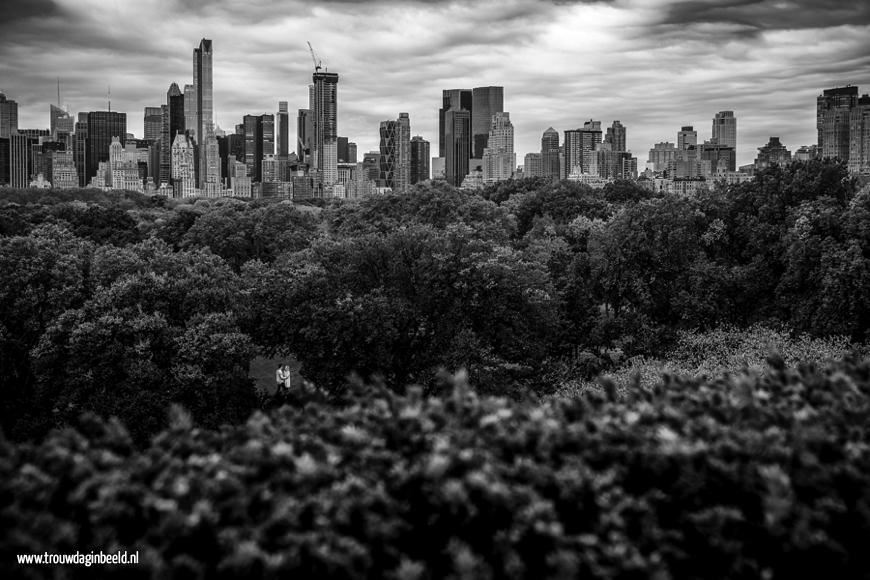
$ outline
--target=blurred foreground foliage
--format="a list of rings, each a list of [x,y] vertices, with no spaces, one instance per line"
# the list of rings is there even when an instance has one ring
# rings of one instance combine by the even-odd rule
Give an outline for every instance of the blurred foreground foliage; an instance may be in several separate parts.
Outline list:
[[[791,369],[775,356],[766,375],[750,371],[708,381],[670,377],[648,389],[637,388],[618,398],[612,386],[580,397],[539,404],[478,396],[460,376],[441,379],[443,395],[428,398],[418,386],[399,396],[383,385],[349,384],[340,407],[316,403],[253,414],[246,423],[214,430],[198,427],[187,413],[175,408],[170,426],[139,451],[121,423],[88,417],[38,443],[0,444],[1,571],[20,577],[46,578],[46,567],[11,567],[13,553],[129,550],[141,553],[139,566],[100,567],[100,576],[134,578],[673,578],[866,578],[870,565],[870,366],[863,362]],[[89,577],[93,570],[79,566],[63,569],[68,578]]]

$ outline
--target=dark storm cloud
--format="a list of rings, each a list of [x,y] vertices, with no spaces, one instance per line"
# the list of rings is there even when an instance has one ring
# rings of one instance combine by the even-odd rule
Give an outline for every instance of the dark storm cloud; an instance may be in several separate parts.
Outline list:
[[[822,28],[844,25],[863,25],[870,24],[870,3],[865,0],[786,0],[775,2],[767,0],[686,0],[673,3],[663,13],[662,24],[687,25],[702,23],[734,24],[757,30]]]
[[[22,24],[22,21],[39,18],[43,18],[64,15],[64,10],[53,0],[4,0],[2,7],[2,18],[0,18],[0,29]]]
[[[10,50],[26,47],[32,52],[42,47],[39,52],[57,52],[66,53],[82,50],[109,53],[120,59],[126,56],[161,53],[161,39],[149,36],[144,29],[139,28],[125,18],[127,7],[117,2],[103,2],[99,7],[99,20],[95,20],[94,7],[82,2],[51,0],[2,0],[2,15],[0,19],[0,48],[6,54]]]
[[[3,0],[0,18],[0,46],[11,44],[15,39],[28,38],[36,38],[34,31],[52,29],[52,24],[63,18],[68,17],[66,12],[55,0]]]

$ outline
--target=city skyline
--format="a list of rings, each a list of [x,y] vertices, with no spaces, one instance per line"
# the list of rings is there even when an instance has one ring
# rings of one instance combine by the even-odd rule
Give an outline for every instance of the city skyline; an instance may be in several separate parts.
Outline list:
[[[106,89],[111,84],[112,110],[128,113],[128,130],[141,138],[144,107],[161,105],[170,82],[190,83],[190,50],[203,37],[214,40],[214,107],[216,123],[229,132],[245,114],[276,113],[279,101],[287,101],[291,111],[306,107],[313,63],[305,40],[310,40],[327,70],[340,74],[339,132],[357,143],[360,152],[378,150],[380,122],[409,111],[412,132],[436,144],[443,89],[504,86],[504,110],[512,112],[518,157],[539,150],[542,132],[552,125],[560,134],[593,119],[607,126],[617,119],[627,128],[628,146],[642,165],[655,142],[674,141],[681,126],[694,126],[700,142],[710,138],[713,115],[729,109],[738,119],[737,164],[749,164],[772,135],[792,149],[816,142],[814,101],[825,87],[870,84],[870,55],[867,51],[870,7],[858,3],[799,0],[772,4],[735,0],[730,3],[620,0],[605,2],[557,2],[520,0],[474,3],[376,1],[362,4],[333,1],[318,4],[257,2],[240,7],[221,1],[198,5],[187,2],[115,4],[108,8],[91,1],[50,0],[4,1],[4,17],[0,25],[0,48],[6,56],[0,64],[1,90],[19,103],[19,127],[48,128],[49,105],[55,102],[57,76],[71,113],[106,109]]]

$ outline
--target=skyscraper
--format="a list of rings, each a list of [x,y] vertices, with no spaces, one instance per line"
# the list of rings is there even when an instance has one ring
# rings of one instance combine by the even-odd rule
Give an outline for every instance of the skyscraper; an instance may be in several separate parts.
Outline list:
[[[274,155],[274,116],[270,114],[258,115],[247,115],[243,117],[244,131],[244,161],[248,169],[248,174],[254,182],[262,182],[262,163],[264,155]]]
[[[430,179],[430,142],[419,136],[415,136],[411,139],[410,146],[411,157],[410,176],[410,183],[413,184],[424,182]]]
[[[857,86],[849,86],[824,90],[817,100],[817,122],[819,154],[822,158],[837,158],[847,162],[851,173],[870,173],[870,96],[864,95],[859,98]]]
[[[561,177],[563,179],[567,178],[571,173],[578,173],[582,172],[583,145],[582,132],[579,128],[572,130],[566,130],[564,133],[564,164]]]
[[[714,175],[723,171],[732,172],[736,170],[736,153],[733,147],[719,143],[716,139],[711,139],[699,147],[700,157],[702,164],[710,166],[707,170],[708,175]]]
[[[589,120],[585,123],[583,129],[565,130],[564,147],[564,153],[565,161],[562,178],[566,179],[573,173],[578,173],[598,175],[598,158],[596,153],[599,149],[602,142],[601,122]]]
[[[312,166],[318,171],[318,183],[321,187],[320,192],[336,183],[338,178],[337,167],[337,150],[338,126],[337,94],[338,74],[316,71],[313,75],[314,84],[313,121],[313,161]]]
[[[480,87],[472,89],[472,129],[473,133],[472,152],[472,158],[482,158],[485,149],[488,145],[488,137],[491,127],[493,114],[504,112],[504,91],[502,86],[491,86],[487,87]]]
[[[356,143],[352,142],[346,137],[338,137],[337,144],[337,149],[338,163],[350,163],[354,164],[357,163],[357,150]]]
[[[5,186],[10,184],[10,157],[11,153],[10,148],[10,138],[6,138],[0,137],[0,187]]]
[[[262,130],[262,145],[263,155],[275,155],[275,119],[273,115],[269,114],[265,114],[261,116]]]
[[[166,104],[162,108],[163,119],[160,144],[160,166],[158,179],[160,183],[170,183],[171,177],[171,149],[177,135],[185,132],[185,96],[180,90],[177,84],[172,82],[167,92]]]
[[[247,166],[244,162],[245,154],[245,132],[244,123],[235,126],[235,132],[226,135],[226,170],[224,174],[229,180],[235,192],[235,179],[238,177],[244,177],[249,180],[247,173]]]
[[[870,96],[865,94],[857,100],[857,106],[850,111],[850,126],[849,171],[855,173],[870,174]]]
[[[289,157],[290,150],[289,147],[289,120],[288,103],[285,101],[279,101],[278,106],[278,135],[279,133],[278,150],[277,154],[281,158],[285,158]]]
[[[367,180],[374,182],[378,181],[380,174],[380,151],[373,151],[364,154],[362,165],[363,165],[363,174]]]
[[[16,101],[7,99],[6,95],[0,91],[0,138],[9,138],[18,128],[18,105]]]
[[[312,146],[313,130],[313,115],[311,109],[299,109],[297,120],[297,138],[296,151],[299,162],[311,163],[310,159]]]
[[[74,161],[74,154],[72,150],[66,150],[62,151],[52,151],[50,155],[51,163],[51,174],[48,178],[51,182],[54,188],[74,188],[79,186],[79,183]]]
[[[87,151],[87,113],[79,113],[78,118],[75,124],[75,129],[73,145],[74,157],[74,161],[79,182],[79,187],[84,187],[87,183],[87,165],[86,161]]]
[[[380,125],[380,157],[379,186],[391,188],[395,192],[403,192],[407,190],[411,182],[411,159],[410,126],[408,113],[401,113],[396,121],[383,121]]]
[[[626,140],[627,132],[625,126],[624,127],[618,119],[612,122],[612,126],[607,128],[605,138],[605,143],[609,144],[612,151],[617,152],[623,152],[627,151],[626,146]]]
[[[439,111],[439,157],[446,157],[446,152],[449,148],[447,144],[447,127],[445,119],[446,112],[450,110],[464,110],[471,114],[473,106],[473,91],[466,89],[442,90],[442,107]],[[472,152],[471,131],[468,136],[469,141],[468,145],[469,157]]]
[[[774,164],[779,165],[787,165],[791,160],[791,154],[784,144],[781,143],[779,137],[770,137],[769,141],[765,146],[758,148],[758,155],[754,164],[757,171],[767,168]]]
[[[836,158],[847,161],[849,157],[850,127],[851,110],[857,105],[858,95],[858,86],[850,86],[825,90],[817,99],[817,121],[818,141],[821,158]]]
[[[712,128],[712,139],[721,145],[731,147],[736,151],[737,139],[737,122],[733,111],[721,111],[714,116]]]
[[[337,157],[339,163],[348,163],[348,150],[349,140],[347,137],[343,137],[339,136],[337,140]]]
[[[167,92],[167,102],[169,118],[169,148],[174,142],[175,136],[179,133],[185,132],[185,95],[180,90],[177,84],[173,82],[170,86]]]
[[[444,114],[445,170],[445,177],[447,182],[457,187],[461,185],[464,178],[468,175],[471,150],[471,112],[464,109],[451,109],[446,110]]]
[[[118,137],[120,145],[124,145],[126,138],[126,113],[103,111],[97,111],[87,113],[87,131],[85,163],[86,167],[85,184],[97,174],[99,163],[109,161],[109,148],[114,137]]]
[[[483,182],[489,184],[510,179],[516,167],[516,156],[514,152],[514,129],[507,112],[498,112],[492,115],[487,141],[488,145],[483,151]]]
[[[541,176],[546,178],[555,179],[560,179],[560,140],[558,132],[550,126],[543,134],[541,142]]]
[[[532,178],[541,177],[543,173],[542,162],[542,153],[527,153],[524,158],[523,171],[523,178]]]
[[[33,164],[31,152],[32,146],[38,143],[38,139],[33,138],[25,133],[20,133],[16,131],[9,136],[10,149],[9,164],[10,178],[9,182],[11,187],[16,188],[25,188],[29,185],[33,171]]]
[[[156,143],[160,140],[163,127],[163,111],[161,107],[145,107],[144,111],[143,130],[143,138]]]
[[[669,142],[662,142],[654,145],[654,148],[649,150],[649,158],[647,163],[654,172],[661,172],[666,170],[671,162],[675,160],[677,156],[677,149],[673,143]]]
[[[212,197],[219,196],[221,189],[221,169],[219,145],[215,133],[213,123],[209,123],[206,129],[205,136],[201,149],[206,152],[201,158],[205,161],[205,165],[201,165],[203,175],[203,191],[207,196]]]
[[[196,194],[195,178],[194,174],[195,158],[194,148],[185,133],[177,133],[171,148],[171,177],[174,188],[175,197],[188,197]]]
[[[139,151],[134,141],[127,139],[126,146],[122,146],[118,137],[113,137],[109,149],[109,156],[108,171],[106,175],[106,186],[118,190],[143,191],[139,169]],[[148,150],[146,146],[142,151],[146,160]],[[143,173],[147,173],[147,162],[145,160],[143,169]],[[148,142],[142,141],[143,145]]]
[[[697,146],[697,133],[692,126],[683,126],[677,135],[677,148],[679,151],[683,151],[691,147]]]
[[[197,186],[203,188],[208,179],[208,168],[214,167],[217,161],[209,159],[214,149],[204,146],[207,133],[213,129],[213,79],[212,70],[213,56],[211,40],[203,38],[199,47],[194,49],[193,54],[194,84],[196,92],[196,137],[198,146],[198,165]]]
[[[74,131],[74,121],[72,117],[67,111],[56,105],[50,104],[50,129],[52,137],[57,140],[65,134],[70,136]]]
[[[620,151],[615,151],[610,148],[610,144],[604,143],[601,149],[597,150],[598,164],[598,176],[604,179],[635,179],[637,175],[637,159],[632,156],[630,152]]]
[[[191,138],[196,139],[197,119],[197,93],[194,85],[185,85],[183,93],[184,98],[183,103],[183,107],[185,118],[184,129]]]

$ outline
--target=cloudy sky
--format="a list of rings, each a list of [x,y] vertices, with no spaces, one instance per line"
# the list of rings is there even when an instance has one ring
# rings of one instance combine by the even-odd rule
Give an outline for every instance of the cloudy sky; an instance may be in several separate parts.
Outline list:
[[[48,127],[48,104],[56,101],[56,78],[61,77],[62,99],[72,112],[106,109],[106,85],[111,85],[112,109],[128,112],[128,130],[141,137],[143,107],[162,104],[170,82],[192,83],[192,50],[203,36],[214,40],[214,97],[217,124],[230,131],[243,115],[276,111],[278,100],[288,100],[291,111],[305,106],[313,66],[306,42],[310,40],[329,71],[339,73],[339,133],[358,143],[359,153],[378,148],[378,122],[409,112],[413,134],[424,135],[437,153],[437,124],[442,89],[494,85],[505,86],[505,106],[515,125],[518,162],[526,152],[539,150],[541,133],[550,125],[561,132],[594,118],[606,126],[618,118],[628,129],[628,145],[644,164],[649,147],[662,140],[674,141],[681,125],[694,125],[702,140],[710,137],[712,116],[719,110],[734,110],[738,120],[738,164],[749,163],[770,135],[780,136],[789,149],[815,142],[815,98],[823,89],[852,83],[870,93],[870,2],[863,0],[479,0],[475,2],[430,0],[317,1],[237,0],[2,0],[0,23],[0,89],[18,102],[20,128]]]

